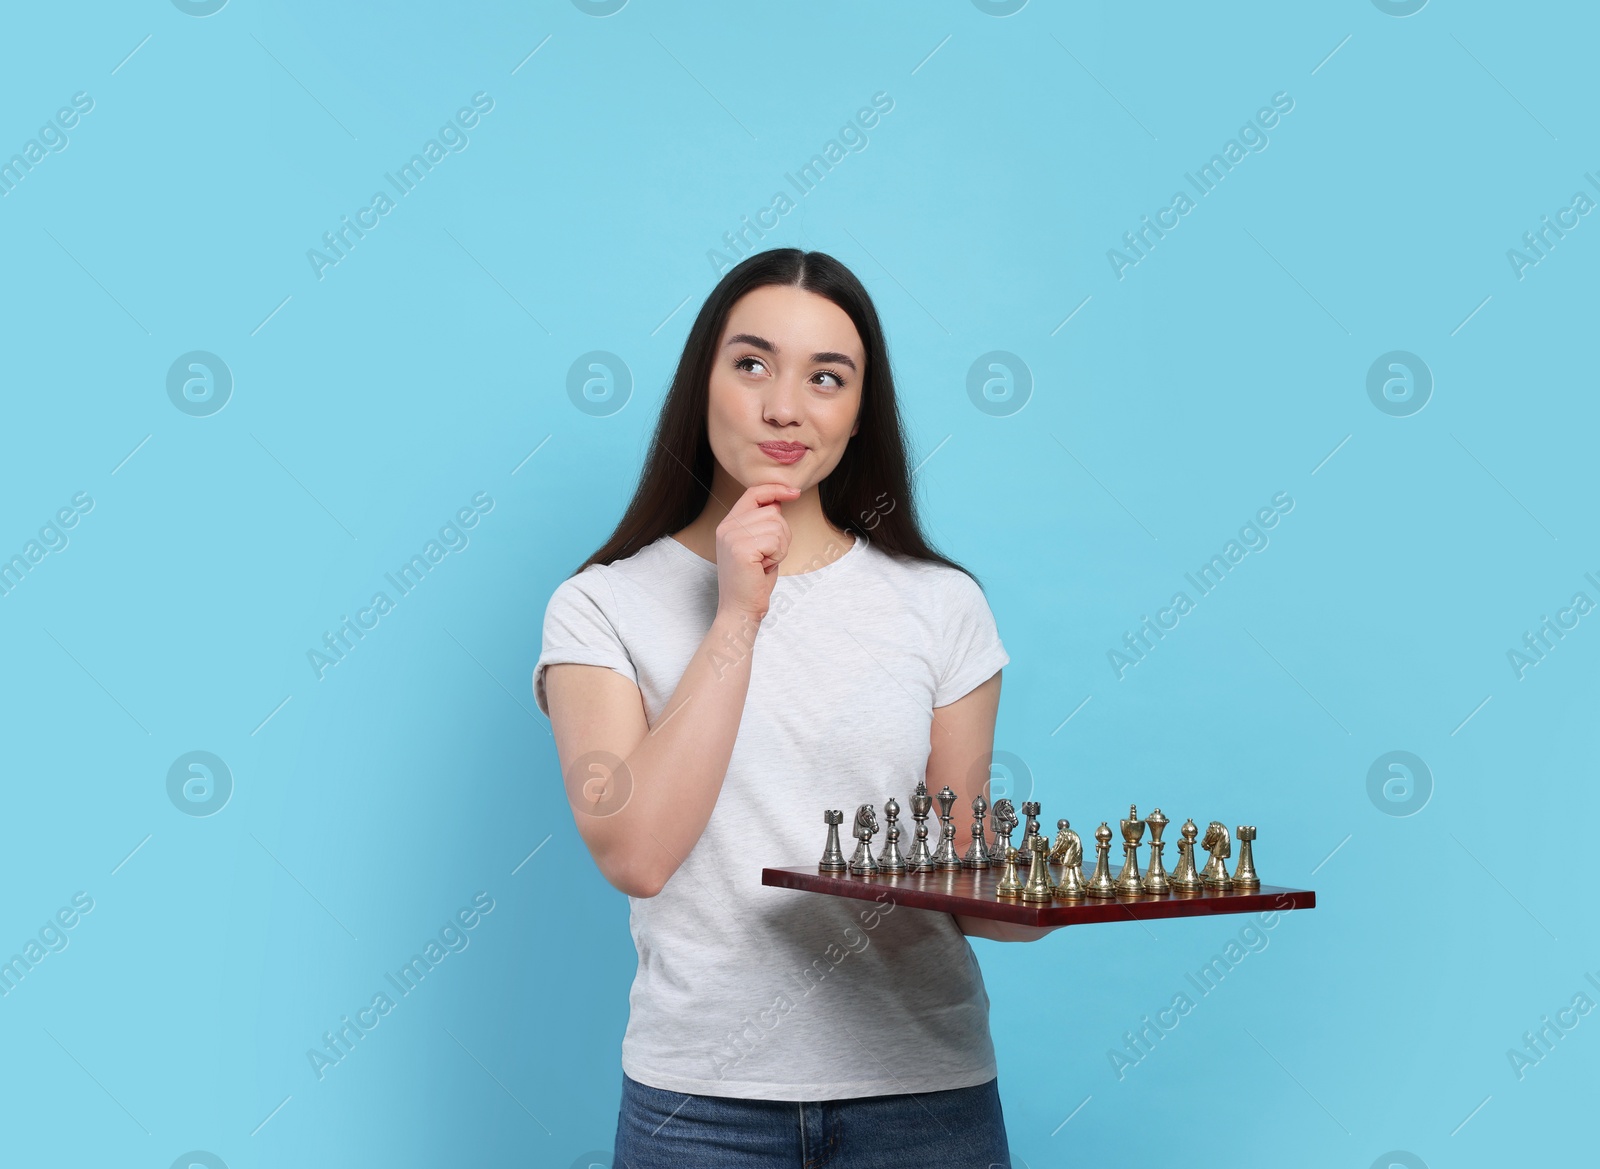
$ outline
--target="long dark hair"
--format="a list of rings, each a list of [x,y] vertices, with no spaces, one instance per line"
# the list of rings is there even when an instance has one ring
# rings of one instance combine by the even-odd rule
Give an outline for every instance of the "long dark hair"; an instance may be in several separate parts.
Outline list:
[[[709,382],[717,346],[732,306],[751,290],[768,285],[793,286],[825,297],[848,314],[865,347],[866,366],[857,431],[835,469],[818,485],[823,514],[836,527],[868,539],[873,546],[892,555],[936,562],[972,575],[968,570],[933,549],[922,534],[916,516],[904,435],[883,330],[870,296],[852,272],[830,254],[784,247],[753,254],[727,272],[705,300],[689,332],[632,500],[612,535],[578,570],[627,558],[661,537],[684,529],[701,514],[709,498],[714,462],[707,431]]]

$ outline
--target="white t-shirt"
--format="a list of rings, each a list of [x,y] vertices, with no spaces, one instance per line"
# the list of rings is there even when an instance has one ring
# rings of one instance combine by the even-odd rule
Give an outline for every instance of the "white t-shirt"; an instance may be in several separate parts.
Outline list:
[[[984,595],[970,576],[942,564],[890,556],[859,536],[846,552],[819,570],[779,576],[755,643],[747,698],[725,779],[704,834],[655,898],[630,898],[630,928],[639,958],[621,1056],[623,1071],[639,1082],[666,1090],[764,1100],[816,1100],[950,1089],[983,1083],[996,1075],[985,984],[970,945],[951,914],[762,886],[761,868],[817,864],[826,842],[825,808],[842,810],[841,848],[850,857],[855,810],[871,802],[884,829],[884,804],[892,794],[901,806],[901,852],[909,854],[914,835],[910,798],[929,758],[932,711],[969,693],[1009,662]],[[537,704],[548,714],[543,669],[551,663],[584,663],[609,667],[638,684],[649,722],[656,723],[713,620],[718,600],[717,566],[667,535],[612,565],[592,565],[556,588],[547,608],[533,684]],[[955,809],[959,837],[970,827],[970,809]],[[938,844],[937,804],[929,819],[930,848]],[[881,830],[872,843],[877,856],[886,840]]]

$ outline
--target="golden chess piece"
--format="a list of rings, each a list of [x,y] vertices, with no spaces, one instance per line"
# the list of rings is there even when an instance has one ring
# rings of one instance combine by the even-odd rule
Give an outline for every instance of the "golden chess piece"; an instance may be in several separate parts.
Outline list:
[[[1021,894],[1022,900],[1032,903],[1047,903],[1052,900],[1054,890],[1050,881],[1047,857],[1049,845],[1045,837],[1036,835],[1032,838],[1031,849],[1031,863],[1029,875],[1022,887]]]
[[[1222,822],[1213,820],[1209,824],[1201,844],[1210,854],[1200,877],[1204,888],[1222,891],[1232,891],[1234,883],[1227,870],[1226,859],[1232,855],[1228,830]]]
[[[1097,852],[1096,868],[1091,878],[1085,885],[1086,894],[1093,897],[1109,898],[1117,896],[1117,886],[1109,874],[1109,856],[1110,844],[1113,834],[1104,820],[1095,833]]]
[[[1147,872],[1142,882],[1143,893],[1154,895],[1164,895],[1169,891],[1170,885],[1162,860],[1164,844],[1161,838],[1163,832],[1169,821],[1158,807],[1146,821],[1151,833],[1151,854]]]
[[[1192,819],[1186,820],[1181,830],[1181,838],[1178,845],[1179,851],[1179,861],[1169,880],[1171,890],[1182,893],[1190,893],[1202,891],[1203,886],[1194,862],[1194,849],[1199,830]]]
[[[1022,890],[1022,884],[1018,877],[1018,864],[1022,853],[1014,847],[1008,847],[1005,852],[1003,873],[996,887],[996,899],[1012,900],[1020,897]]]
[[[1256,827],[1252,825],[1237,826],[1237,837],[1240,842],[1240,855],[1232,878],[1235,889],[1243,891],[1254,891],[1259,889],[1261,884],[1253,863],[1252,845],[1256,835]]]
[[[1130,805],[1130,817],[1120,821],[1125,855],[1123,866],[1115,882],[1117,893],[1138,894],[1144,892],[1137,853],[1146,828],[1145,822],[1137,816],[1136,805]]]
[[[1081,870],[1082,852],[1081,842],[1077,833],[1071,830],[1068,821],[1064,819],[1058,822],[1061,834],[1057,844],[1060,849],[1061,876],[1055,887],[1054,895],[1057,899],[1076,900],[1085,896],[1085,884]]]

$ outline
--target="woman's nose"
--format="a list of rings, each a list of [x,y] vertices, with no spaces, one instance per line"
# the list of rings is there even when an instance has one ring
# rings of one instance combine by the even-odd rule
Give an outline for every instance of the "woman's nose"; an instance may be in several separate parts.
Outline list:
[[[801,389],[789,379],[780,377],[774,380],[766,398],[766,415],[769,420],[783,424],[787,424],[798,419],[801,407]]]

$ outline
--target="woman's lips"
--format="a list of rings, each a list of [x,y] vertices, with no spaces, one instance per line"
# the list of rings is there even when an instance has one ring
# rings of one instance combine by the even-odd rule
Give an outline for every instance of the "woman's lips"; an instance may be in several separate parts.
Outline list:
[[[758,445],[761,450],[778,463],[789,465],[798,461],[805,454],[807,449],[803,444],[783,442],[766,442]]]

